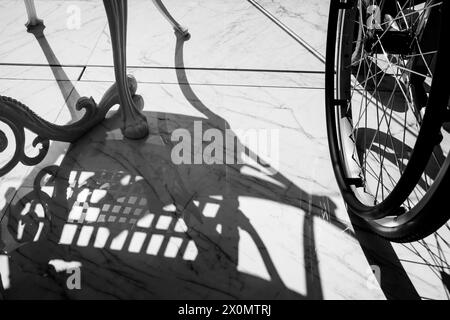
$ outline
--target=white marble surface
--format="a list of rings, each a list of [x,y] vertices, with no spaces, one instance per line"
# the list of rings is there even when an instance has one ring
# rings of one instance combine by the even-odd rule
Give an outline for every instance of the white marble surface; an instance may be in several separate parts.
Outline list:
[[[261,71],[225,70],[220,70],[202,68],[198,69],[187,69],[186,74],[189,79],[190,85],[236,86],[245,87],[296,88],[323,89],[324,85],[324,74],[320,72],[307,73],[303,72],[283,72]],[[148,83],[153,84],[158,83],[171,84],[186,83],[185,79],[178,79],[175,71],[171,68],[144,68],[128,67],[128,73],[132,75],[142,83]],[[114,82],[114,71],[113,67],[92,67],[88,66],[82,75],[80,80],[85,81],[97,81]]]
[[[194,0],[181,2],[174,0],[169,0],[164,2],[167,7],[179,21],[189,29],[192,38],[185,44],[185,67],[249,69],[290,70],[324,70],[323,63],[319,61],[269,20],[249,3],[245,1],[235,0],[220,1],[216,0]],[[148,1],[136,1],[129,4],[129,17],[128,48],[127,53],[129,66],[174,66],[174,52],[176,40],[172,29],[157,11],[153,9],[152,4]],[[101,37],[98,44],[89,61],[91,65],[112,65],[110,40],[108,32],[104,32]]]
[[[297,101],[308,94],[320,101],[321,91],[295,90],[286,95],[286,90],[252,88],[199,86],[192,90],[201,100],[188,101],[181,93],[179,85],[140,84],[139,89],[146,101],[159,101],[157,106],[150,104],[144,109],[152,127],[152,134],[145,143],[123,141],[118,129],[119,121],[114,116],[73,147],[61,165],[62,171],[70,169],[72,173],[93,172],[93,180],[103,183],[102,172],[118,172],[121,177],[108,180],[112,184],[119,183],[125,175],[144,176],[144,184],[119,185],[119,193],[114,194],[115,187],[110,189],[113,198],[120,198],[121,193],[142,197],[142,186],[148,202],[157,200],[148,198],[150,190],[155,189],[164,205],[168,198],[162,186],[166,186],[178,206],[188,199],[210,204],[211,209],[203,208],[204,219],[201,223],[191,218],[188,234],[198,248],[198,257],[192,262],[172,261],[161,256],[154,257],[131,253],[124,248],[120,252],[110,251],[116,261],[99,268],[99,264],[89,265],[90,260],[101,258],[95,250],[71,244],[69,256],[81,262],[83,273],[99,276],[110,270],[124,271],[128,268],[136,268],[146,259],[155,267],[147,275],[157,273],[159,279],[180,278],[176,292],[157,290],[152,297],[194,297],[203,298],[226,297],[245,298],[258,297],[301,298],[351,298],[354,289],[363,298],[382,298],[382,293],[365,289],[365,268],[355,273],[353,269],[366,264],[358,244],[341,226],[333,226],[335,217],[327,221],[322,218],[334,214],[344,220],[339,222],[346,224],[345,212],[338,212],[336,205],[328,196],[333,180],[328,162],[312,159],[314,153],[323,153],[323,135],[313,128],[301,128],[292,118],[290,101]],[[253,128],[279,128],[282,142],[280,172],[272,177],[259,173],[250,167],[242,167],[222,165],[176,166],[170,164],[170,144],[165,143],[173,130],[179,127],[191,128],[195,119],[204,121],[205,126],[218,125],[211,113],[227,120],[233,130]],[[340,264],[340,270],[346,277],[325,276],[322,280],[322,267],[326,273],[333,271],[327,267],[342,254],[329,247],[335,243],[346,252],[360,251],[360,255],[352,257],[352,263]],[[77,83],[76,90],[97,97],[109,83]],[[266,114],[253,121],[237,112],[242,106],[264,109]],[[103,285],[103,281],[91,280],[94,292],[82,291],[72,297],[91,297],[100,294],[96,289]],[[110,288],[107,295],[125,297],[128,289]],[[323,169],[307,175],[308,166],[304,163],[314,162]],[[134,278],[145,286],[155,286],[162,289],[155,280]],[[208,289],[183,285],[186,280],[199,282]],[[300,102],[298,107],[315,108],[316,104],[312,103],[302,106]],[[123,228],[117,223],[111,223],[106,228]],[[323,229],[327,230],[319,238],[314,232]],[[163,214],[154,206],[150,206],[157,216]],[[83,192],[80,188],[73,197],[78,199]],[[216,231],[220,223],[223,237]],[[359,285],[349,286],[349,278]],[[261,286],[268,288],[264,294],[260,293]],[[320,211],[323,216],[310,217]],[[80,226],[98,225],[84,222]],[[305,233],[305,227],[311,235],[298,236]],[[276,122],[272,119],[278,110]],[[162,236],[169,237],[172,233],[168,232]],[[287,105],[279,108],[279,102]],[[67,194],[64,190],[53,191]],[[92,200],[90,206],[97,207]],[[133,278],[139,275],[128,274]],[[142,292],[143,297],[150,293]],[[313,207],[323,205],[322,209]],[[62,227],[56,232],[60,235]],[[62,201],[55,196],[55,201]]]
[[[49,46],[58,58],[59,64],[64,65],[85,65],[88,61],[91,54],[107,24],[102,2],[98,1],[59,1],[37,0],[36,5],[37,15],[44,20],[45,27],[44,34]],[[27,32],[24,25],[27,20],[24,2],[20,0],[1,0],[0,5],[0,19],[2,23],[0,30],[0,63],[39,64],[47,64],[48,60],[40,45],[33,34]],[[81,12],[81,22],[79,26],[73,23],[73,8]]]
[[[192,35],[192,39],[186,47],[185,57],[186,67],[246,69],[301,70],[323,70],[323,64],[309,53],[248,2],[237,0],[218,1],[194,0],[183,2],[169,0],[164,2],[175,17],[188,27]],[[111,45],[106,16],[101,1],[53,1],[37,0],[36,6],[39,17],[43,19],[46,26],[44,33],[48,44],[58,57],[60,65],[112,65]],[[133,66],[174,66],[173,55],[175,44],[175,37],[170,26],[153,6],[150,1],[129,1],[128,51],[128,65]],[[26,32],[21,21],[26,21],[24,3],[18,0],[5,0],[1,4],[5,9],[1,11],[0,16],[5,27],[1,29],[0,63],[21,63],[46,64],[46,58],[32,34]],[[72,27],[74,19],[74,6],[80,14],[79,27]],[[320,33],[312,32],[316,38],[320,38]]]
[[[83,67],[51,67],[47,65],[40,66],[30,65],[3,65],[0,70],[0,79],[7,80],[42,80],[51,81],[58,80],[65,81],[69,80],[72,81],[76,81],[82,75]]]
[[[322,64],[246,1],[164,1],[175,16],[190,28],[192,39],[184,44],[182,56],[169,26],[152,7],[150,1],[130,1],[129,70],[139,81],[138,92],[145,100],[144,112],[149,122],[151,134],[145,141],[124,140],[120,130],[120,118],[113,114],[74,145],[53,142],[45,161],[33,168],[18,167],[0,180],[1,245],[10,252],[7,298],[194,298],[363,299],[412,298],[449,299],[441,278],[440,270],[448,271],[449,246],[439,248],[432,236],[421,244],[393,245],[371,236],[354,232],[333,176],[326,142]],[[72,107],[79,96],[92,96],[97,102],[113,81],[109,35],[100,1],[70,1],[89,13],[81,30],[63,32],[66,1],[36,1],[37,9],[44,14],[54,59],[70,66],[51,70],[35,39],[17,21],[25,20],[25,11],[17,1],[0,1],[1,31],[11,41],[0,47],[0,63],[25,64],[20,66],[0,66],[0,94],[13,96],[50,121],[65,124],[77,117]],[[174,165],[170,157],[173,144],[169,139],[174,130],[183,128],[192,133],[195,121],[202,121],[203,129],[228,127],[248,146],[241,130],[268,129],[279,132],[279,166],[276,174],[247,158],[243,165]],[[319,51],[323,50],[327,3],[258,0],[270,11]],[[58,179],[43,179],[41,190],[46,193],[32,198],[47,203],[52,219],[52,228],[43,233],[37,243],[32,241],[19,248],[8,226],[12,224],[11,213],[20,213],[20,203],[25,204],[37,176],[55,165]],[[63,265],[81,263],[82,290],[68,290],[65,284],[68,274],[49,268],[49,261]],[[370,264],[382,267],[382,289],[373,276]],[[312,73],[272,72],[274,70],[319,71]],[[174,70],[180,64],[197,70]],[[448,240],[448,230],[445,226],[439,233]]]
[[[256,2],[262,6],[273,15],[282,23],[297,34],[302,39],[308,43],[313,48],[323,55],[325,55],[326,43],[326,33],[328,22],[329,0],[316,1],[312,0],[257,0]]]

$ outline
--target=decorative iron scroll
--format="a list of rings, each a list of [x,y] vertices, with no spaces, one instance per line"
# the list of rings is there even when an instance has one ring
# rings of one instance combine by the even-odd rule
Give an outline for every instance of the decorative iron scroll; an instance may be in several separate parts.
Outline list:
[[[85,110],[83,117],[79,120],[73,123],[65,125],[56,125],[45,120],[40,117],[24,104],[12,98],[4,96],[0,96],[0,121],[7,125],[13,133],[15,140],[15,151],[10,161],[0,168],[0,177],[8,173],[19,163],[29,166],[33,166],[41,162],[47,154],[49,149],[49,140],[69,142],[74,142],[93,127],[103,120],[111,107],[120,103],[119,98],[119,92],[116,84],[114,84],[107,91],[99,103],[96,103],[93,98],[82,97],[76,102],[76,110]],[[30,157],[25,154],[25,129],[29,130],[37,135],[32,144],[35,148],[39,145],[41,145],[38,155],[34,157]],[[135,101],[139,105],[143,104],[141,96],[135,95],[137,88],[137,81],[133,76],[127,76],[128,88]],[[9,144],[8,138],[4,132],[0,129],[0,154],[5,151]]]
[[[136,95],[137,83],[134,77],[127,76],[126,69],[127,0],[103,0],[105,10],[107,15],[111,38],[113,53],[116,83],[110,87],[98,105],[93,98],[81,97],[76,104],[76,110],[85,110],[84,116],[77,122],[62,126],[50,123],[37,115],[24,104],[12,98],[0,96],[0,121],[6,124],[12,131],[15,139],[15,152],[10,161],[0,168],[0,177],[8,173],[19,163],[31,166],[38,164],[45,158],[49,149],[49,140],[73,142],[105,118],[107,112],[114,104],[119,104],[123,122],[122,131],[125,137],[132,139],[142,139],[149,133],[148,123],[142,112],[144,102],[141,96]],[[37,18],[36,11],[33,0],[25,0],[29,20],[27,26],[30,31],[33,27],[37,37],[43,37],[42,33],[44,26],[42,20]],[[173,18],[160,0],[152,0],[155,5],[177,31],[181,33],[187,40],[190,36],[187,29],[183,27]],[[32,144],[34,148],[41,146],[38,155],[34,157],[30,157],[25,154],[25,128],[37,135]],[[6,150],[9,144],[8,137],[0,130],[0,155]]]

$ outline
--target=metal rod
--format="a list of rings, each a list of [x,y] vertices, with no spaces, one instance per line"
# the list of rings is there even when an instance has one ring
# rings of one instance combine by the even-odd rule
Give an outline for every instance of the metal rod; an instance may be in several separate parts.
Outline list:
[[[279,27],[287,33],[295,40],[299,43],[308,51],[324,64],[325,64],[325,56],[323,55],[304,40],[288,27],[284,24],[277,18],[268,11],[254,0],[246,0],[249,2],[259,10],[271,20]]]

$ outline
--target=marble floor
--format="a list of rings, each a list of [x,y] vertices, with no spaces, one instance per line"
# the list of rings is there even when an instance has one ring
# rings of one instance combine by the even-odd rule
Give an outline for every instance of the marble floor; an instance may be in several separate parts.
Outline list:
[[[52,142],[47,156],[40,164],[30,167],[20,164],[0,179],[0,250],[1,297],[7,299],[407,299],[449,299],[450,252],[448,227],[422,241],[408,244],[393,244],[355,229],[346,211],[332,172],[326,138],[324,104],[324,52],[329,1],[257,0],[259,4],[297,35],[293,38],[247,0],[168,0],[164,2],[176,18],[189,28],[192,37],[187,43],[180,40],[149,0],[129,0],[128,61],[129,71],[138,81],[138,92],[145,100],[144,113],[150,125],[150,134],[146,140],[133,141],[123,138],[120,129],[120,116],[112,111],[104,121],[73,144]],[[114,81],[111,46],[106,17],[101,0],[36,0],[37,12],[45,23],[44,37],[37,37],[24,28],[26,17],[23,0],[0,0],[0,94],[23,102],[44,119],[63,125],[79,119],[83,114],[74,107],[80,96],[93,97],[97,102]],[[201,133],[209,130],[236,137],[236,145],[247,152],[234,164],[206,164],[205,143],[187,154],[194,163],[174,164],[172,154],[174,146],[173,134],[181,131],[194,137],[200,125]],[[277,152],[266,151],[247,135],[252,130],[271,140]],[[31,156],[36,154],[31,133],[27,132],[26,153]],[[15,151],[9,147],[0,156],[1,167]],[[80,276],[80,289],[72,281],[77,271]],[[12,131],[0,123],[0,128],[10,135]],[[19,229],[24,220],[31,228]]]

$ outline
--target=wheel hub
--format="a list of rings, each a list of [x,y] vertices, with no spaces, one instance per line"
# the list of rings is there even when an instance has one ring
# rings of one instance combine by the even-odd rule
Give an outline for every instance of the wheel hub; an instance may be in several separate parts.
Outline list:
[[[413,38],[409,31],[390,31],[380,30],[372,30],[369,32],[364,40],[365,50],[370,54],[384,54],[382,53],[393,54],[406,55],[412,53],[412,48]]]

